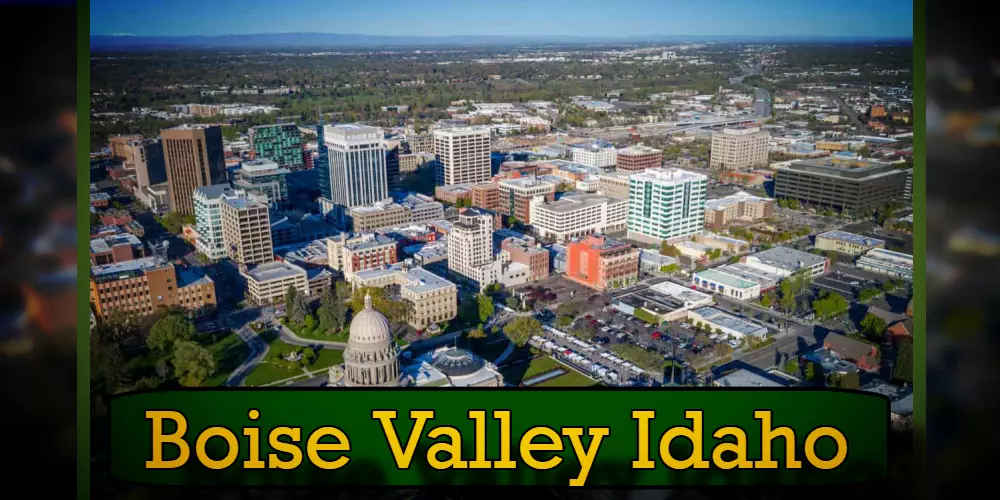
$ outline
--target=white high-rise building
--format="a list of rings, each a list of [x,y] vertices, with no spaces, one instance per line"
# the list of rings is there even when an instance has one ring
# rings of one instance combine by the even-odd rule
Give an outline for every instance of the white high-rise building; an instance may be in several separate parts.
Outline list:
[[[331,204],[349,208],[373,204],[385,200],[388,196],[388,184],[386,162],[386,151],[382,129],[368,126],[347,124],[333,126],[327,125],[324,129],[324,142],[328,149],[329,167],[329,179],[320,181],[330,182]]]
[[[228,253],[223,240],[221,205],[223,199],[238,196],[228,183],[196,188],[193,194],[193,200],[196,224],[195,228],[198,234],[195,244],[197,251],[212,260],[219,260],[227,257]]]
[[[618,152],[613,143],[598,140],[584,144],[574,145],[572,149],[572,161],[578,163],[592,167],[599,168],[610,168],[616,165]]]
[[[630,178],[628,221],[627,225],[629,238],[645,242],[658,242],[664,240],[671,240],[702,233],[704,225],[704,214],[706,199],[707,176],[674,168],[653,168],[640,173],[633,174]]]
[[[720,132],[713,132],[710,156],[710,167],[728,170],[742,170],[757,167],[762,167],[768,165],[768,155],[770,135],[767,131],[761,131],[759,127],[745,127],[741,128],[727,128]]]
[[[436,179],[437,185],[475,184],[489,181],[492,175],[490,158],[491,142],[491,129],[487,127],[461,127],[461,128],[434,129],[434,149],[439,163]]]
[[[449,270],[479,283],[481,288],[486,286],[496,281],[492,239],[494,225],[493,216],[485,212],[472,208],[463,211],[447,236],[448,260],[448,266]]]

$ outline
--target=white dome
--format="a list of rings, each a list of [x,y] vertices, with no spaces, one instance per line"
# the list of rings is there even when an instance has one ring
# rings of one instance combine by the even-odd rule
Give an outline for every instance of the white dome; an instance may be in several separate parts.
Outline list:
[[[349,344],[376,345],[382,345],[389,344],[393,342],[391,331],[388,320],[380,313],[372,307],[371,297],[366,294],[365,301],[365,308],[360,312],[356,314],[350,325],[349,340]]]

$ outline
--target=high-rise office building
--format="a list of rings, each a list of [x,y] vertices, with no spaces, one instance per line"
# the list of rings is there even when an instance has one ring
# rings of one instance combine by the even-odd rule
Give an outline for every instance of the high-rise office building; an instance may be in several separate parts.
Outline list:
[[[704,214],[706,199],[707,176],[673,168],[654,168],[630,176],[629,206],[627,227],[629,238],[645,242],[658,242],[664,240],[671,240],[701,233],[704,226]]]
[[[619,172],[629,173],[640,172],[648,168],[657,168],[662,166],[663,151],[659,149],[643,146],[632,146],[617,150],[616,163],[616,170]]]
[[[460,213],[458,219],[452,226],[447,238],[448,256],[448,269],[453,272],[459,274],[479,283],[483,287],[494,281],[489,278],[486,269],[491,267],[494,261],[493,250],[493,216],[488,213],[472,208],[467,208]]]
[[[167,182],[167,177],[163,151],[163,145],[161,139],[146,139],[134,141],[129,144],[130,152],[126,154],[132,158],[136,173],[137,188],[142,189],[150,186]]]
[[[905,198],[907,170],[896,169],[894,165],[863,160],[856,160],[844,163],[831,158],[796,161],[786,166],[778,167],[775,172],[774,190],[775,198],[797,199],[801,202],[824,207],[829,207],[852,214],[858,214],[876,210],[888,203]]]
[[[321,179],[321,183],[328,183],[332,204],[345,208],[369,205],[385,200],[388,196],[388,184],[386,166],[386,154],[382,130],[374,127],[350,124],[350,125],[325,126],[324,137],[329,163],[329,178]]]
[[[221,127],[204,125],[183,125],[161,131],[170,200],[170,209],[184,215],[193,215],[193,193],[199,187],[224,183],[227,179],[222,141]]]
[[[321,197],[332,201],[332,190],[330,180],[328,148],[325,143],[325,124],[321,112],[316,126],[317,138],[317,155],[314,163],[314,167],[317,171],[319,180],[319,186]]]
[[[394,141],[386,143],[386,173],[388,189],[394,189],[398,188],[400,180],[400,156],[402,146],[399,141]]]
[[[550,182],[543,181],[533,177],[524,177],[513,179],[508,179],[499,182],[499,202],[497,206],[497,211],[504,215],[513,217],[525,224],[531,224],[531,204],[537,198],[541,198],[541,201],[553,201],[555,197],[556,185]]]
[[[235,187],[248,191],[257,191],[267,196],[269,205],[276,207],[283,207],[289,201],[286,177],[290,172],[288,169],[282,168],[275,162],[268,159],[259,158],[254,160],[244,161],[236,174],[236,179],[233,183]]]
[[[221,212],[223,241],[229,256],[239,264],[248,265],[265,263],[273,261],[273,247],[270,226],[268,207],[264,204],[248,198],[236,197],[222,199]]]
[[[174,308],[181,308],[187,315],[198,316],[213,311],[217,303],[214,282],[201,268],[178,268],[161,257],[153,256],[91,267],[90,300],[98,317],[104,318],[115,313],[138,317],[145,317]]]
[[[436,178],[437,185],[474,184],[488,181],[491,177],[490,143],[491,137],[490,127],[461,127],[457,128],[435,129],[434,134],[434,150],[439,163]]]
[[[726,170],[742,170],[767,165],[770,134],[765,131],[761,131],[759,127],[744,127],[742,128],[729,128],[713,133],[712,138],[710,157],[710,167]]]
[[[302,153],[302,135],[297,125],[292,123],[278,124],[257,126],[250,129],[249,134],[252,148],[256,157],[274,161],[279,167],[294,170],[305,168]]]

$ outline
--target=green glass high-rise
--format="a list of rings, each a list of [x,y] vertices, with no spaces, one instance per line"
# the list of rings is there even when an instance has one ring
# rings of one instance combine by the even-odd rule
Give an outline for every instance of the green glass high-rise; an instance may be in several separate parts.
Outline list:
[[[302,133],[296,124],[276,124],[253,127],[250,131],[251,145],[257,158],[263,158],[276,162],[279,167],[293,170],[304,168]]]

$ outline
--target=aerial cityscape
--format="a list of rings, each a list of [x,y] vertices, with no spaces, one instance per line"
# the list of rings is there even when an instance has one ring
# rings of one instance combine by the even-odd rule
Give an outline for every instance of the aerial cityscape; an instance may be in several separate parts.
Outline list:
[[[113,394],[157,387],[513,387],[831,387],[867,390],[889,396],[895,425],[910,426],[913,370],[913,60],[909,34],[874,32],[835,42],[699,36],[617,41],[495,41],[311,34],[148,37],[95,35],[91,61],[90,272],[92,387],[97,409]]]

